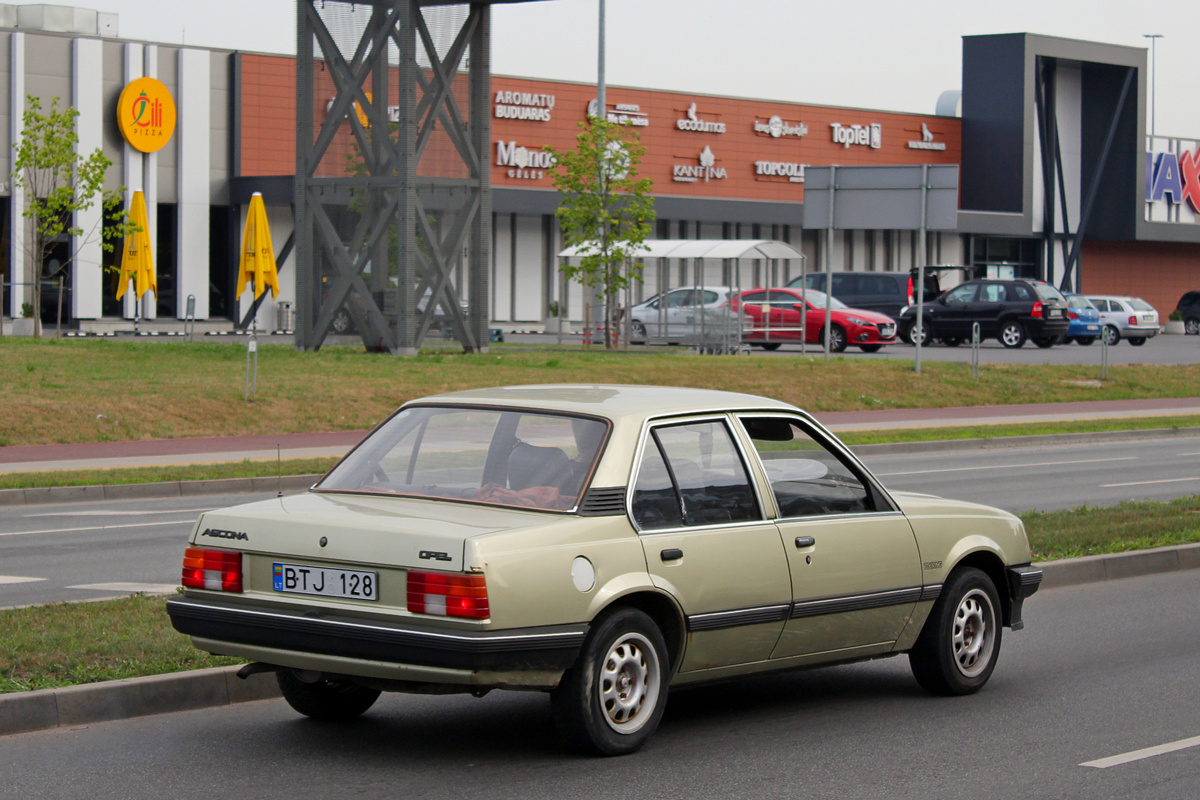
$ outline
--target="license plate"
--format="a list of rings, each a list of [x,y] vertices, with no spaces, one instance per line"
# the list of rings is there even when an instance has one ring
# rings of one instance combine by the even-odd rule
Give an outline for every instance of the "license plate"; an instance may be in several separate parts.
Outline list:
[[[891,338],[895,332],[895,326],[890,324],[884,324],[879,327],[881,337],[886,338]]]
[[[378,576],[377,572],[347,570],[296,564],[273,563],[273,589],[278,592],[371,600],[378,600]]]

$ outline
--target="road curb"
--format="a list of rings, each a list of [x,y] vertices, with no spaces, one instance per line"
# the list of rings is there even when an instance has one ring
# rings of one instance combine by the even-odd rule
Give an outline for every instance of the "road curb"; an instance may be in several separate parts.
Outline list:
[[[250,701],[277,698],[280,694],[273,673],[258,673],[244,680],[235,677],[239,667],[234,666],[119,680],[37,691],[0,694],[0,736],[175,712],[215,707]],[[1140,551],[1092,556],[1039,563],[1044,572],[1043,588],[1055,588],[1153,574],[1200,568],[1200,547],[1199,543]]]

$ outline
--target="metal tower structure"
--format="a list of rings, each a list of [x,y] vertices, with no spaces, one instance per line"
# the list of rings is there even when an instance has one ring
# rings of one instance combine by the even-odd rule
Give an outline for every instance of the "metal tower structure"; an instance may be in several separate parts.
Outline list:
[[[297,349],[317,350],[344,308],[368,350],[413,355],[434,324],[440,324],[469,351],[485,351],[488,343],[488,277],[491,237],[491,205],[489,172],[490,2],[451,5],[433,0],[297,0],[297,111],[295,197],[297,285]]]

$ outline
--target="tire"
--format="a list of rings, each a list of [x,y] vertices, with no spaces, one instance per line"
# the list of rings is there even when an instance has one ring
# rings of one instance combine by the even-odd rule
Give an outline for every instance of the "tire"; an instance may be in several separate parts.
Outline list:
[[[953,696],[975,693],[989,680],[999,656],[1002,636],[1002,611],[996,587],[988,576],[978,569],[968,567],[955,570],[945,584],[909,656],[910,666],[917,681],[922,687],[933,694]]]
[[[1110,346],[1114,346],[1120,342],[1120,335],[1118,330],[1115,326],[1107,325],[1102,329],[1102,337],[1106,344]]]
[[[897,334],[901,341],[910,345],[914,344],[911,333],[912,326],[898,326]]]
[[[1026,333],[1022,324],[1016,320],[1010,320],[1002,323],[998,338],[1002,345],[1008,348],[1020,348],[1024,343],[1026,339]]]
[[[1052,347],[1061,341],[1060,337],[1039,337],[1032,340],[1040,348],[1046,349]]]
[[[640,321],[634,320],[631,324],[631,340],[635,340],[643,342],[647,340],[647,331],[644,324]]]
[[[860,350],[865,353],[873,353],[877,352],[882,348],[882,344],[864,344],[859,346]]]
[[[1131,346],[1140,346],[1144,345],[1147,339],[1143,337],[1132,337],[1128,339]]]
[[[941,342],[948,347],[958,347],[963,343],[963,339],[959,337],[942,337]]]
[[[1075,341],[1082,346],[1091,346],[1097,337],[1086,337],[1075,337]]]
[[[778,350],[782,343],[776,342],[764,342],[762,343],[756,343],[756,345],[764,350],[769,351],[773,351]]]
[[[1200,318],[1189,318],[1184,321],[1185,333],[1187,335],[1195,335],[1200,334]]]
[[[381,694],[380,690],[364,687],[347,680],[323,678],[311,683],[301,680],[295,671],[283,669],[275,673],[282,695],[291,707],[300,714],[322,721],[347,721],[357,718],[371,707]]]
[[[906,339],[910,344],[917,344],[918,340],[922,346],[929,346],[936,337],[931,334],[932,328],[930,324],[926,323],[921,329],[917,329],[915,325],[909,329]]]
[[[847,347],[847,336],[844,328],[835,323],[830,325],[830,336],[829,349],[831,353],[840,353],[845,351]],[[820,340],[823,344],[825,331],[823,329]]]
[[[577,661],[565,674],[560,684],[551,694],[554,720],[561,735],[575,749],[606,756],[630,754],[641,748],[658,727],[667,701],[668,659],[664,638],[654,622],[642,611],[623,607],[600,619],[594,624]]]
[[[339,310],[334,316],[331,323],[331,331],[336,334],[345,334],[351,329],[352,321],[348,312],[344,308]]]

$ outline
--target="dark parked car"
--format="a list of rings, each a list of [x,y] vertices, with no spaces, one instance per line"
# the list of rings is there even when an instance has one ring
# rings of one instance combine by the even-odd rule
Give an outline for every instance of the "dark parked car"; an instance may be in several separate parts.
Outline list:
[[[871,311],[897,319],[902,308],[917,302],[916,292],[917,280],[914,272],[835,272],[831,274],[834,297],[849,307]],[[826,273],[814,272],[792,280],[785,286],[795,289],[803,287],[826,292]],[[931,300],[941,294],[938,276],[940,267],[927,267],[924,296],[926,301]]]
[[[913,305],[903,309],[899,321],[901,337],[910,342],[919,339],[924,342],[937,339],[952,347],[971,339],[974,324],[979,322],[981,338],[997,338],[1007,348],[1021,347],[1028,338],[1040,347],[1049,347],[1061,341],[1067,333],[1069,326],[1067,301],[1055,287],[1040,280],[1029,279],[971,281],[961,284],[924,306],[923,317],[924,330],[915,330],[917,306]]]
[[[1185,333],[1189,335],[1200,334],[1200,291],[1189,291],[1180,298],[1176,309],[1180,314],[1185,326]]]

